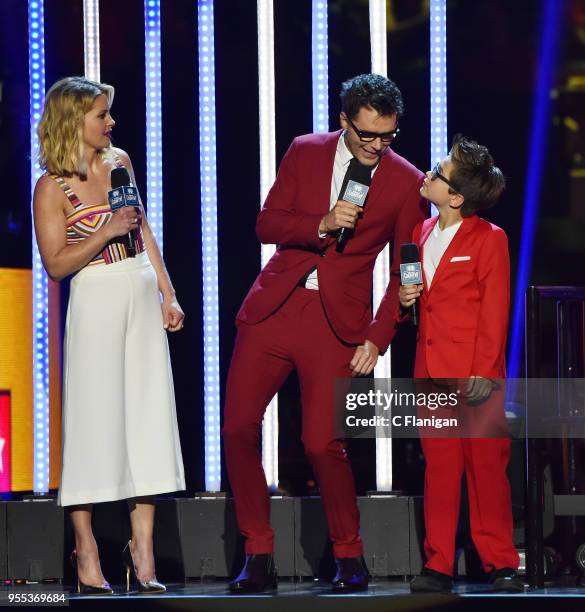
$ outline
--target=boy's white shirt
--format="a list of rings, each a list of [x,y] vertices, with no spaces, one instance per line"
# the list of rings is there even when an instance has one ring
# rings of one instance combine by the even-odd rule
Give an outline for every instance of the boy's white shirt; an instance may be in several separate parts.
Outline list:
[[[441,230],[438,221],[424,244],[423,259],[423,267],[428,285],[427,289],[430,288],[434,275],[441,259],[462,223],[461,221]],[[470,256],[461,256],[451,258],[450,262],[471,260]]]

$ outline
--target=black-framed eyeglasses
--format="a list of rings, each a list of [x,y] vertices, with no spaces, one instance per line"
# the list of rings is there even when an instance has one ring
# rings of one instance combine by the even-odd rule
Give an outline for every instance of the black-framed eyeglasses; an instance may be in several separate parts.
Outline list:
[[[457,184],[452,181],[443,175],[440,170],[440,162],[437,163],[432,170],[430,180],[433,181],[438,178],[445,183],[452,189],[460,194],[461,191]]]
[[[378,138],[384,143],[389,144],[393,142],[397,136],[400,131],[400,128],[396,127],[393,131],[389,132],[381,133],[365,131],[358,129],[348,116],[346,114],[346,117],[350,125],[357,135],[362,142],[372,142]]]

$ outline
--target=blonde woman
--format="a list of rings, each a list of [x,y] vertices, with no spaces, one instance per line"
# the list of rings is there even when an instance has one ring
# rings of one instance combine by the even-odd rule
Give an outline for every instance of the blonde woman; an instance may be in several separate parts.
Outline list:
[[[156,580],[153,550],[154,494],[185,489],[171,370],[165,329],[172,332],[182,329],[184,315],[142,208],[125,207],[112,213],[107,197],[112,169],[124,166],[136,184],[129,155],[111,145],[111,134],[115,123],[110,112],[114,91],[111,86],[72,76],[56,82],[47,93],[42,119],[39,125],[40,163],[45,170],[34,191],[34,224],[42,261],[50,277],[56,280],[72,275],[64,345],[62,468],[58,502],[68,508],[75,533],[76,547],[71,557],[77,571],[78,591],[87,594],[111,594],[113,590],[102,574],[98,550],[91,526],[92,504],[128,498],[133,536],[123,553],[129,583],[132,576],[141,592],[162,592],[166,588]],[[133,230],[136,240],[135,251],[131,251],[123,237]]]

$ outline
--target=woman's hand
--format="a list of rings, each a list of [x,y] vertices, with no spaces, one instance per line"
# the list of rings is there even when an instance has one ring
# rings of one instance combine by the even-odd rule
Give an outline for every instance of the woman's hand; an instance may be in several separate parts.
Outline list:
[[[127,235],[131,231],[138,228],[142,222],[142,215],[140,207],[128,206],[124,206],[114,212],[109,222],[106,224],[105,229],[107,232],[110,240],[118,237]]]
[[[163,317],[163,328],[171,332],[180,331],[183,327],[183,323],[185,316],[183,311],[175,297],[164,299],[161,306]]]
[[[415,300],[419,298],[423,288],[422,284],[417,285],[401,285],[399,289],[399,297],[400,303],[405,309],[413,304],[414,304]]]

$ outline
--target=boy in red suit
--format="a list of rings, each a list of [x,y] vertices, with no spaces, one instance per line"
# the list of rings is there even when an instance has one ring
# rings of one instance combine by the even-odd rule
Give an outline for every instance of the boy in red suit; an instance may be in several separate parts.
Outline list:
[[[420,223],[414,230],[412,241],[419,246],[424,274],[424,285],[401,286],[399,294],[401,305],[406,308],[420,298],[420,324],[415,363],[415,378],[467,378],[467,410],[486,400],[492,392],[492,380],[505,377],[505,353],[509,308],[509,259],[506,233],[502,229],[478,217],[475,212],[494,206],[505,186],[504,177],[486,148],[460,136],[455,141],[449,154],[428,173],[420,190],[421,195],[436,205],[440,215]],[[424,499],[426,536],[424,545],[427,561],[422,573],[411,581],[412,592],[437,592],[451,590],[462,474],[466,473],[469,495],[471,534],[485,571],[489,574],[494,591],[523,591],[523,584],[517,576],[518,556],[512,541],[512,517],[510,488],[506,472],[510,454],[510,438],[437,438],[420,436],[426,463]]]

